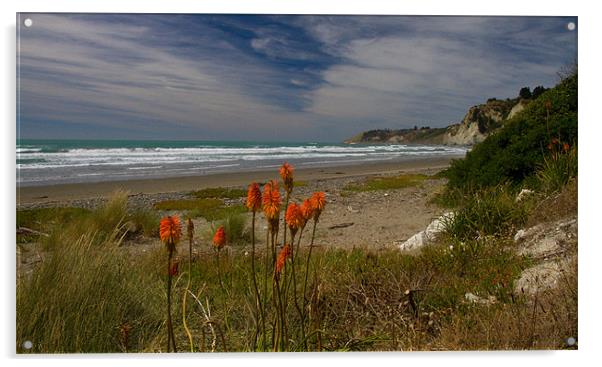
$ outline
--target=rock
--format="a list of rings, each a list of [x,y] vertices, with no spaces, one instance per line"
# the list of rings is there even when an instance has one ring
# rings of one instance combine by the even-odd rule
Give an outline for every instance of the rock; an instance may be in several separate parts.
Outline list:
[[[559,259],[556,261],[546,261],[524,270],[519,278],[515,283],[514,293],[519,295],[523,294],[533,296],[543,291],[555,288],[563,277],[565,272],[569,271],[574,257]]]
[[[526,233],[524,229],[520,229],[515,235],[514,237],[514,241],[516,242],[523,238],[524,238],[525,234]]]
[[[415,234],[404,242],[399,244],[399,248],[403,251],[408,250],[413,250],[421,247],[427,244],[433,240],[438,234],[444,231],[446,222],[453,220],[454,214],[453,212],[449,212],[444,214],[430,223],[425,230]]]
[[[486,299],[473,294],[474,293],[468,292],[465,294],[465,298],[468,302],[473,303],[486,304],[488,305],[493,304],[497,302],[497,300],[495,296],[490,296]]]
[[[534,191],[527,189],[522,189],[516,198],[516,202],[519,202],[523,200],[528,196],[534,193],[532,192]]]
[[[529,256],[537,258],[543,258],[557,255],[565,252],[569,249],[576,246],[577,242],[578,223],[576,218],[569,218],[550,223],[537,225],[528,229],[522,229],[517,232],[514,237],[515,242],[520,244],[518,252],[521,255]]]

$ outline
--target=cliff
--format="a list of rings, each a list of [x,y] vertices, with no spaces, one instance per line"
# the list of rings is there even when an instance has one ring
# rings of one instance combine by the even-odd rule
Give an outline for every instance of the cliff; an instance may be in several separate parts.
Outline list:
[[[498,100],[493,98],[484,103],[470,108],[461,122],[442,128],[423,128],[391,130],[385,129],[366,131],[346,140],[345,143],[403,143],[457,145],[473,145],[482,141],[489,135],[501,127],[508,120],[524,109],[530,100],[518,98],[503,100]]]

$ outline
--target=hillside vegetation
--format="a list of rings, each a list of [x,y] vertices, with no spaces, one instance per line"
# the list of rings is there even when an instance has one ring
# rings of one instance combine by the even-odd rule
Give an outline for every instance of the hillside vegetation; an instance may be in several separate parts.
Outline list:
[[[455,160],[445,174],[449,181],[448,188],[466,191],[483,187],[494,186],[502,182],[507,182],[515,186],[527,181],[532,185],[536,184],[533,178],[538,167],[544,164],[544,158],[549,151],[557,148],[549,146],[553,143],[572,147],[577,145],[577,116],[578,112],[577,93],[577,73],[563,80],[555,87],[542,94],[522,111],[506,122],[501,129],[476,146],[466,155],[465,159]]]

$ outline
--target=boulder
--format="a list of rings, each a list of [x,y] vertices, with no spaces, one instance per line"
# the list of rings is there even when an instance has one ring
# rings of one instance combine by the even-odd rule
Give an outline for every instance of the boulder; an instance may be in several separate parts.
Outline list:
[[[438,234],[444,231],[446,223],[453,220],[454,214],[453,212],[448,212],[437,218],[430,223],[425,230],[417,233],[405,241],[399,244],[399,248],[403,251],[412,250],[418,249],[434,240]]]

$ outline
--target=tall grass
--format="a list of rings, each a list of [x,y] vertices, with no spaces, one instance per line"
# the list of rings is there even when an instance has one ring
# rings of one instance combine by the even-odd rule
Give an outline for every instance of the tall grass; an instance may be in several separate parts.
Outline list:
[[[528,202],[516,202],[516,196],[512,190],[506,185],[502,185],[497,187],[484,189],[476,192],[471,196],[462,200],[462,205],[454,212],[454,216],[445,220],[445,231],[453,238],[462,241],[475,239],[481,236],[495,235],[500,236],[506,235],[526,221],[528,214]]]
[[[32,352],[51,353],[90,352],[117,352],[142,350],[151,343],[163,321],[161,304],[163,296],[158,290],[157,280],[144,269],[129,262],[118,248],[121,242],[122,227],[118,224],[111,233],[104,235],[95,229],[86,229],[78,236],[63,236],[53,247],[53,251],[29,277],[19,278],[17,286],[17,330],[18,352],[25,352],[20,345],[27,340],[33,343]],[[125,339],[122,331],[124,327],[132,328]]]
[[[542,188],[546,192],[551,193],[560,191],[563,187],[567,185],[570,180],[577,177],[578,165],[577,147],[573,146],[567,153],[555,152],[545,157],[543,162],[536,173]]]

